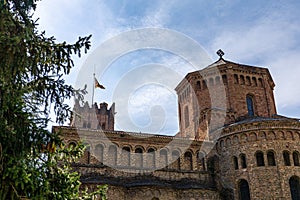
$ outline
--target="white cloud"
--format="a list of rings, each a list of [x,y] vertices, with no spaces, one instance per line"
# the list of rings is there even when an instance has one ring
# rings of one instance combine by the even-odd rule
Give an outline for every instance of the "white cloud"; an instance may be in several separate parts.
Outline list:
[[[141,20],[141,26],[144,27],[165,27],[165,25],[169,22],[170,18],[169,14],[171,10],[173,3],[169,1],[160,1],[158,5],[153,9],[149,10]]]
[[[277,102],[277,104],[282,112],[285,107],[294,107],[300,105],[299,98],[300,100],[300,85],[296,83],[299,81],[300,68],[300,64],[299,60],[300,52],[295,52],[289,51],[291,52],[283,52],[281,57],[274,58],[274,60],[269,62],[271,69],[271,73],[274,77],[275,84],[276,84],[275,95]]]
[[[156,85],[146,85],[148,86],[141,87],[130,96],[128,104],[128,111],[130,118],[139,129],[143,128],[142,129],[147,132],[160,132],[160,130],[164,128],[165,124],[170,124],[170,118],[172,118],[174,114],[171,110],[174,110],[174,106],[176,109],[176,96],[173,91],[170,91],[162,86]],[[175,132],[172,133],[175,134]]]
[[[170,1],[153,1],[149,3],[141,1],[134,3],[128,1],[116,2],[109,2],[94,0],[89,1],[73,0],[55,0],[38,2],[38,8],[36,16],[40,17],[41,30],[45,29],[48,34],[56,36],[60,40],[75,41],[81,35],[93,34],[92,41],[92,48],[89,54],[105,41],[123,32],[137,28],[158,27],[180,30],[194,38],[205,40],[198,43],[208,43],[207,48],[214,56],[217,49],[222,48],[225,52],[225,58],[251,65],[262,65],[269,68],[277,85],[275,90],[276,100],[279,108],[290,107],[298,104],[300,85],[295,84],[299,73],[298,61],[299,55],[299,24],[297,16],[292,16],[294,12],[289,13],[292,6],[285,4],[277,8],[270,3],[266,3],[268,8],[265,7],[258,11],[256,5],[248,9],[255,12],[232,14],[239,5],[243,11],[247,11],[245,3],[236,5],[237,1],[229,1],[225,3],[210,3],[206,1],[193,1],[183,2],[178,0]],[[164,66],[177,73],[176,78],[168,76],[162,77],[159,70],[147,76],[136,75],[136,79],[132,78],[125,83],[130,86],[139,83],[137,79],[146,81],[159,81],[155,77],[163,78],[174,82],[174,87],[188,72],[198,70],[192,66],[176,55],[161,54],[155,62]],[[145,94],[128,91],[124,87],[121,93],[132,94],[131,99],[121,98],[116,104],[118,120],[123,120],[127,123],[120,115],[120,110],[128,106],[128,101],[137,107],[132,112],[146,109],[151,114],[150,106],[154,106],[151,101],[161,98],[160,102],[168,120],[170,117],[169,113],[177,115],[177,106],[168,111],[168,93],[155,96],[153,91],[147,90]],[[108,79],[103,79],[109,87],[116,86],[119,81],[123,79],[120,66],[115,69],[115,74],[109,74]],[[124,62],[122,67],[147,65],[150,61],[140,56],[128,61]],[[80,68],[87,55],[75,60],[77,65],[68,78],[69,82],[74,83]],[[191,47],[184,44],[179,41],[169,41],[185,49],[191,49],[189,53],[193,59],[197,56]],[[98,98],[107,101],[108,91],[100,91]],[[165,127],[177,127],[178,122],[176,117],[176,122],[173,117],[173,125],[166,123]],[[229,18],[242,16],[241,20]],[[252,21],[246,17],[253,17]],[[163,92],[157,89],[157,93]]]
[[[254,26],[248,27],[243,27],[236,30],[226,30],[219,35],[214,40],[212,45],[212,49],[216,49],[221,48],[227,51],[231,56],[239,59],[240,60],[254,60],[257,58],[265,60],[279,56],[282,54],[282,50],[286,51],[294,46],[296,40],[295,35],[294,29],[291,28],[295,25],[289,24],[283,24],[281,23],[277,26],[273,24],[265,24],[259,21],[258,24]]]
[[[277,14],[271,15],[267,18],[258,19],[253,25],[245,24],[245,26],[239,27],[236,29],[225,29],[211,42],[211,49],[215,49],[222,48],[225,52],[225,59],[228,58],[234,58],[233,62],[240,62],[251,65],[257,65],[269,68],[270,72],[273,76],[276,85],[275,90],[275,100],[277,103],[279,114],[283,113],[287,115],[289,114],[283,111],[286,109],[291,110],[292,107],[299,107],[300,91],[300,86],[297,82],[300,73],[299,60],[299,37],[300,33],[299,22],[291,19],[293,17],[286,13],[282,16],[282,12],[279,17]]]

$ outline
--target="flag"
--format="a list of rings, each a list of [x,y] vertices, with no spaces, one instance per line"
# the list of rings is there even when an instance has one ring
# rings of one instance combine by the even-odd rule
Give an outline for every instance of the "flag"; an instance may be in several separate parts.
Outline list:
[[[105,89],[105,87],[99,83],[97,79],[95,78],[94,77],[95,81],[94,79],[95,84],[95,88]]]

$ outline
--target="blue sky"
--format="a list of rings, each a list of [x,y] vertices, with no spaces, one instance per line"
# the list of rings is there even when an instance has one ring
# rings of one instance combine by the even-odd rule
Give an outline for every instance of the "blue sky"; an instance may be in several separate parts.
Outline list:
[[[92,48],[87,55],[83,55],[80,59],[75,58],[76,67],[66,79],[73,85],[82,74],[82,68],[93,52],[106,41],[127,31],[145,28],[164,28],[176,31],[196,41],[203,49],[212,62],[218,59],[216,51],[221,48],[225,53],[224,58],[235,62],[258,66],[268,67],[276,84],[275,91],[275,96],[278,114],[300,118],[300,86],[298,82],[300,71],[299,61],[300,53],[300,1],[294,0],[267,0],[263,1],[259,0],[246,1],[238,0],[208,1],[210,0],[163,1],[129,0],[125,1],[117,0],[104,1],[100,0],[44,0],[38,3],[36,14],[39,18],[40,30],[45,30],[48,36],[54,35],[58,41],[74,42],[80,36],[92,35]],[[116,111],[117,129],[165,134],[175,134],[178,130],[177,103],[173,85],[188,72],[195,70],[187,61],[172,52],[156,49],[141,49],[124,54],[111,62],[104,72],[100,73],[96,64],[96,72],[98,80],[108,89],[95,92],[95,101],[106,101],[110,104],[116,101]],[[175,77],[167,83],[162,82],[161,78]],[[133,88],[129,93],[130,85],[139,83],[139,87]],[[89,71],[90,75],[86,80],[91,80],[93,67],[91,66]],[[164,69],[168,76],[160,74]],[[87,85],[91,87],[91,81]],[[87,100],[91,99],[88,95]]]

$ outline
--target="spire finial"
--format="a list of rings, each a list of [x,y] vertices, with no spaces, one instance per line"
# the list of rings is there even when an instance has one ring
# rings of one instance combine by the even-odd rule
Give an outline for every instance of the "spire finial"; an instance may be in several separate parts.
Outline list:
[[[222,55],[223,57],[225,53],[220,49],[215,53],[218,53],[216,54],[220,56],[220,60],[222,57]]]

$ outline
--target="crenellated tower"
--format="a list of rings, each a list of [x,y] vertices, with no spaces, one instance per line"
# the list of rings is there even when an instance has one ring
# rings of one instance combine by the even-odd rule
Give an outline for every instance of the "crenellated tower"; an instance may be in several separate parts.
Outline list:
[[[87,146],[86,152],[80,161],[73,166],[81,173],[81,181],[92,190],[98,185],[109,184],[108,196],[112,199],[125,199],[128,195],[134,199],[142,199],[146,197],[150,199],[212,199],[219,200],[223,199],[238,200],[285,199],[300,200],[300,120],[277,115],[273,92],[275,85],[268,69],[236,63],[223,59],[223,53],[220,49],[217,54],[221,57],[215,62],[203,69],[187,74],[177,87],[180,132],[175,137],[171,136],[129,132],[125,130],[114,131],[114,125],[115,103],[109,109],[107,103],[95,104],[91,107],[86,103],[82,106],[75,102],[71,127],[54,127],[54,131],[63,131],[65,143],[70,146],[75,145],[81,137]]]
[[[109,130],[113,131],[114,127],[115,103],[112,104],[110,108],[108,108],[108,104],[104,102],[99,104],[99,107],[96,102],[91,108],[88,103],[87,101],[83,106],[80,106],[79,102],[75,100],[75,104],[73,109],[73,113],[71,121],[71,126],[74,126],[78,128],[98,129],[105,130]]]

